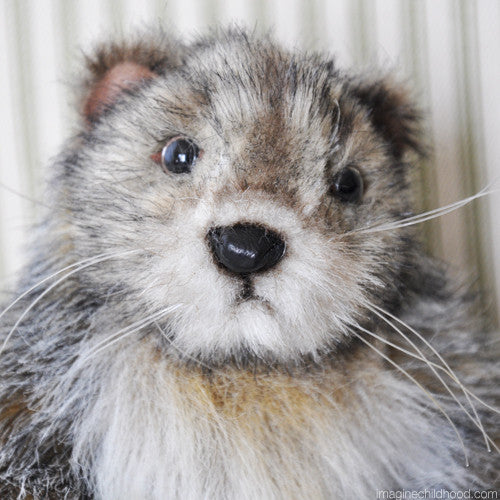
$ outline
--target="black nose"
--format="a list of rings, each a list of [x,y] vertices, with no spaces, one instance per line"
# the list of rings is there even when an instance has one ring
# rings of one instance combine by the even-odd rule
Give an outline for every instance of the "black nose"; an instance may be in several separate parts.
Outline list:
[[[233,226],[212,228],[208,234],[208,240],[218,262],[228,270],[238,274],[248,274],[266,270],[276,265],[284,255],[286,245],[279,235],[272,231],[256,225],[248,224],[237,224]]]

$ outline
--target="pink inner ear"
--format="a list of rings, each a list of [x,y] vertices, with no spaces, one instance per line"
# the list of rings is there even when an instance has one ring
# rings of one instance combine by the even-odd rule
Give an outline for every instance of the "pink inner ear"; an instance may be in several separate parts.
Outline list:
[[[91,92],[84,105],[84,117],[90,122],[97,117],[104,108],[113,104],[117,97],[123,90],[132,88],[137,85],[140,81],[150,79],[156,76],[150,69],[134,62],[130,62],[126,61],[118,64],[106,72],[102,79],[95,84]]]

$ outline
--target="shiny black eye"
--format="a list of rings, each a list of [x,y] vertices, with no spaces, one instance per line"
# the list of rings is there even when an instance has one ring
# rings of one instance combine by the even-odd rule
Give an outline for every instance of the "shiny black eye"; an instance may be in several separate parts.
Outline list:
[[[356,202],[361,199],[363,192],[363,180],[358,170],[352,166],[348,166],[344,168],[334,176],[329,192],[334,196],[344,202]]]
[[[161,153],[161,164],[165,170],[175,173],[188,173],[190,172],[198,157],[200,152],[198,147],[189,139],[181,137],[177,137],[172,139],[166,144]]]

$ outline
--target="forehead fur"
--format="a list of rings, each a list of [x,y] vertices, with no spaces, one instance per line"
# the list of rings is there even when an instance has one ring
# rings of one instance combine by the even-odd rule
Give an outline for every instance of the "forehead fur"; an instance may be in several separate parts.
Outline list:
[[[275,124],[284,123],[294,132],[300,129],[304,132],[318,126],[327,137],[335,130],[339,120],[338,103],[342,82],[331,61],[312,56],[293,55],[276,46],[270,39],[251,39],[244,33],[227,33],[222,37],[209,40],[194,46],[186,60],[186,66],[180,71],[198,92],[204,92],[210,104],[211,110],[220,122],[213,125],[221,131],[229,125],[231,129],[245,128],[249,122],[256,123],[263,120],[269,122],[271,117]]]

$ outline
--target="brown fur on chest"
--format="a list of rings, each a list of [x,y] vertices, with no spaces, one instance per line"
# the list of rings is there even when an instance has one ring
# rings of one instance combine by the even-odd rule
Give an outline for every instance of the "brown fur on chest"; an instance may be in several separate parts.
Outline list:
[[[321,418],[327,412],[350,412],[356,405],[355,393],[359,383],[369,384],[370,373],[377,363],[372,360],[370,355],[362,351],[353,355],[351,359],[308,369],[301,367],[289,371],[282,368],[271,368],[245,369],[229,366],[214,370],[209,373],[198,367],[176,366],[175,376],[179,385],[179,398],[199,413],[213,419],[230,422],[240,428],[256,431],[263,426],[276,426],[290,430],[307,427],[308,423]],[[358,365],[357,376],[353,377],[354,364]]]

